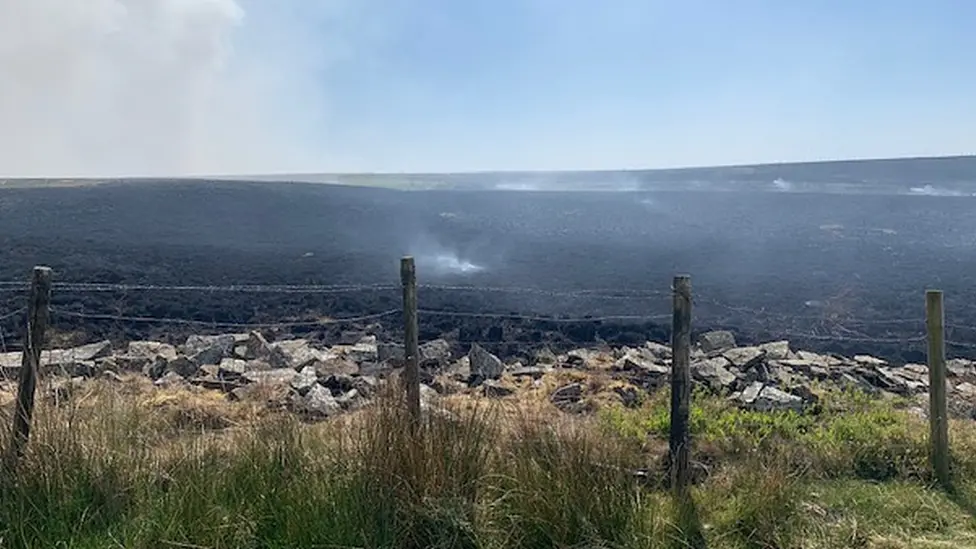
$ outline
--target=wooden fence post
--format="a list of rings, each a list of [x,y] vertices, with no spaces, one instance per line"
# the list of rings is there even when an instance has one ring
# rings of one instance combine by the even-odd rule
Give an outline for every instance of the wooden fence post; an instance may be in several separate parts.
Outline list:
[[[19,374],[18,390],[9,450],[9,456],[16,463],[20,458],[29,439],[34,405],[37,378],[49,315],[52,272],[49,267],[34,267],[28,306],[28,320],[26,328],[22,362]]]
[[[943,292],[939,290],[927,290],[926,295],[927,350],[928,358],[930,408],[929,412],[930,426],[931,459],[936,478],[943,488],[951,489],[947,407],[946,398],[946,364],[944,326]]]
[[[684,494],[690,481],[689,472],[690,450],[689,424],[691,387],[690,372],[691,320],[691,281],[688,275],[674,276],[673,284],[672,355],[670,429],[669,444],[672,488],[679,494]]]
[[[412,419],[415,425],[419,424],[421,412],[420,399],[418,321],[417,279],[414,258],[408,256],[401,259],[401,278],[403,294],[403,303],[405,346],[405,376],[408,407]]]

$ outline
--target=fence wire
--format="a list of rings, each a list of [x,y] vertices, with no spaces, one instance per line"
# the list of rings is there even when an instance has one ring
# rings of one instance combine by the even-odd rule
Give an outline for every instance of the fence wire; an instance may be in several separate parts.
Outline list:
[[[868,343],[882,345],[908,345],[926,342],[924,318],[887,318],[867,319],[841,315],[799,313],[795,314],[730,304],[706,295],[693,296],[695,323],[701,325],[756,325],[755,329],[777,338],[824,342]],[[641,314],[552,315],[420,309],[417,313],[425,317],[520,321],[559,324],[580,324],[610,322],[667,323],[671,319],[670,304],[672,292],[659,290],[598,288],[569,290],[550,290],[539,288],[420,284],[417,290],[434,293],[536,296],[554,300],[578,301],[589,306],[592,301],[620,302],[644,309],[652,307],[654,302],[669,312]],[[53,292],[66,294],[147,293],[192,293],[291,294],[324,295],[362,293],[399,292],[402,288],[395,284],[269,285],[240,284],[215,285],[111,284],[107,283],[65,282],[53,284]],[[54,317],[126,323],[172,325],[249,330],[256,329],[345,325],[387,319],[403,313],[400,307],[375,313],[343,317],[324,316],[308,319],[259,322],[226,322],[161,316],[129,315],[55,307],[50,311]],[[976,349],[976,326],[946,323],[946,346],[962,349]],[[27,291],[30,285],[17,281],[0,281],[0,293]],[[4,313],[0,310],[0,323],[9,323],[27,311],[25,306]],[[873,337],[862,330],[885,327],[883,337]],[[739,316],[723,318],[711,312],[717,309],[734,313]],[[5,345],[0,332],[0,347]],[[566,305],[559,301],[552,301],[556,305]]]

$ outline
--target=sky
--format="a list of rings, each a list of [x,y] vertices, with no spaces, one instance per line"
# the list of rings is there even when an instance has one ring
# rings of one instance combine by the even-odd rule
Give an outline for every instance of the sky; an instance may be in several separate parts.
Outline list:
[[[47,176],[186,175],[309,172],[420,172],[658,168],[860,158],[976,154],[976,32],[976,4],[967,0],[805,0],[67,0],[0,0],[0,176]]]

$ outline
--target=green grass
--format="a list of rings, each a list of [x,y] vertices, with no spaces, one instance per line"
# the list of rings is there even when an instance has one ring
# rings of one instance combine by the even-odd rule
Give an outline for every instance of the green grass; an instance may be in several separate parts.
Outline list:
[[[874,401],[852,393],[827,393],[817,414],[762,414],[738,410],[719,398],[696,395],[692,416],[696,462],[703,462],[708,472],[691,491],[693,501],[673,502],[659,465],[667,428],[667,394],[652,395],[638,410],[607,407],[594,419],[512,412],[465,402],[449,412],[429,415],[413,438],[402,402],[389,394],[369,409],[337,421],[308,425],[286,416],[254,413],[243,404],[228,404],[198,395],[190,400],[99,384],[61,408],[42,400],[28,453],[16,471],[6,468],[0,480],[0,547],[132,547],[280,548],[291,547],[436,548],[715,547],[720,548],[907,547],[976,547],[972,476],[976,469],[976,437],[968,423],[953,424],[955,494],[931,488],[926,467],[925,424],[896,401]],[[631,472],[648,469],[650,478],[640,481]],[[235,425],[219,432],[205,429],[211,425]]]

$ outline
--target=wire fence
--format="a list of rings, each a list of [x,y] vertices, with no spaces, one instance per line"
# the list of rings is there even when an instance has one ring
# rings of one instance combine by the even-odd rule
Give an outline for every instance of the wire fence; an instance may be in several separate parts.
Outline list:
[[[539,288],[420,284],[421,304],[418,314],[424,320],[457,319],[535,323],[554,325],[617,323],[658,324],[665,330],[671,322],[671,290],[598,288],[561,290]],[[802,344],[884,345],[916,350],[923,349],[926,341],[924,317],[886,318],[858,318],[847,312],[822,311],[812,314],[805,311],[792,312],[749,307],[726,302],[700,290],[694,297],[694,323],[700,327],[727,328],[759,334],[769,340],[787,339]],[[253,330],[347,326],[379,321],[397,322],[402,309],[394,308],[354,315],[308,314],[306,318],[282,318],[270,321],[235,322],[127,313],[123,310],[92,310],[75,300],[67,299],[50,310],[56,327],[58,319],[143,325],[176,326],[214,330]],[[148,299],[166,300],[171,294],[237,294],[241,295],[280,294],[331,296],[385,293],[391,300],[399,298],[400,286],[388,284],[304,285],[176,285],[65,282],[52,284],[54,296],[107,295],[146,295]],[[517,300],[530,296],[544,299],[547,306],[567,305],[582,308],[595,304],[594,309],[603,311],[615,304],[647,313],[563,315],[548,315],[525,312],[489,312],[481,310],[461,310],[467,295],[494,297],[505,295]],[[946,327],[946,346],[956,354],[976,350],[976,326],[947,322]],[[27,307],[12,308],[8,310],[0,309],[0,345],[4,351],[21,333],[16,327]],[[0,281],[0,294],[14,294],[28,291],[28,284],[17,281]],[[424,296],[450,296],[450,307],[423,308]],[[518,344],[518,340],[485,342],[491,344]]]

